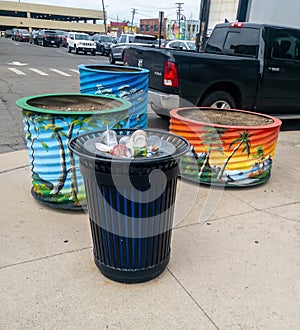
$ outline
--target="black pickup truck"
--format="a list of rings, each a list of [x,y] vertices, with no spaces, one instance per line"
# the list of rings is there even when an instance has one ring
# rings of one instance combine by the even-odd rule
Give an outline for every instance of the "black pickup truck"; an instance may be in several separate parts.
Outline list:
[[[149,102],[155,112],[159,115],[167,116],[172,108],[188,106],[210,106],[220,108],[236,108],[250,110],[275,115],[281,118],[300,118],[300,29],[263,24],[234,22],[218,24],[214,29],[203,52],[177,50],[162,48],[132,47],[127,48],[124,55],[124,65],[143,67],[149,69]]]

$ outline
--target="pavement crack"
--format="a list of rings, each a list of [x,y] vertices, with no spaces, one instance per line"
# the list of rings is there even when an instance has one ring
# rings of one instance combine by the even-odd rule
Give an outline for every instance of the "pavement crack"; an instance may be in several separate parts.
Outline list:
[[[12,172],[19,169],[22,169],[30,167],[30,165],[24,165],[20,166],[6,170],[0,171],[0,174]]]
[[[0,267],[0,269],[4,269],[8,268],[25,264],[28,264],[37,261],[44,260],[55,257],[60,256],[65,254],[69,254],[80,251],[84,251],[92,248],[92,246],[88,246],[90,247],[87,247],[79,249],[67,251],[60,253],[46,256],[30,260],[27,260],[19,262],[12,264],[5,265]]]
[[[190,293],[182,284],[176,277],[168,267],[167,268],[167,269],[171,275],[181,287],[187,294],[195,304],[209,320],[214,326],[216,329],[220,330],[220,329],[207,313],[199,304]]]

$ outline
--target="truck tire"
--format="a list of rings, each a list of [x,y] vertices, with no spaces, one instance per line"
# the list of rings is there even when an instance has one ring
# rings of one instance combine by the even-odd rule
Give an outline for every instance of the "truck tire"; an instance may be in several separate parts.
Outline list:
[[[115,60],[114,60],[112,52],[110,50],[109,57],[109,63],[111,64],[115,64]]]
[[[102,56],[105,56],[105,50],[104,46],[101,46],[100,48],[100,52]]]
[[[233,109],[237,107],[237,104],[235,100],[229,93],[222,91],[217,91],[213,92],[205,97],[205,99],[201,102],[201,106],[213,107],[215,108],[226,109],[233,108]]]
[[[67,45],[68,51],[68,53],[71,53],[72,49],[71,49],[70,45]]]

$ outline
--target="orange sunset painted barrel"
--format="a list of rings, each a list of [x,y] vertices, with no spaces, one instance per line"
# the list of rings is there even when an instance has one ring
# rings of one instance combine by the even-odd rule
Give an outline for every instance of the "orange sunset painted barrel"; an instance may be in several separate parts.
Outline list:
[[[233,109],[218,109],[208,108],[191,107],[174,109],[170,113],[170,132],[181,136],[187,139],[191,145],[191,151],[182,159],[181,168],[181,176],[193,181],[207,184],[231,186],[250,186],[260,184],[265,182],[270,178],[281,122],[278,118],[268,115],[241,110]],[[216,114],[216,121],[214,114]]]

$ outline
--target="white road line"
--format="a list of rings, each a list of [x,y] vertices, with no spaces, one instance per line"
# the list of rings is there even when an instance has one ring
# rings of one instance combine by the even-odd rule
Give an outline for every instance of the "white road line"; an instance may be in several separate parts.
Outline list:
[[[76,69],[69,69],[69,70],[74,72],[78,74],[79,74],[79,71]]]
[[[49,69],[52,71],[63,76],[71,77],[71,75],[56,69]]]
[[[8,69],[18,75],[27,75],[25,73],[15,68],[8,68]]]
[[[38,69],[32,68],[30,68],[28,69],[42,76],[48,76],[50,75],[46,73],[42,71],[41,71]]]

